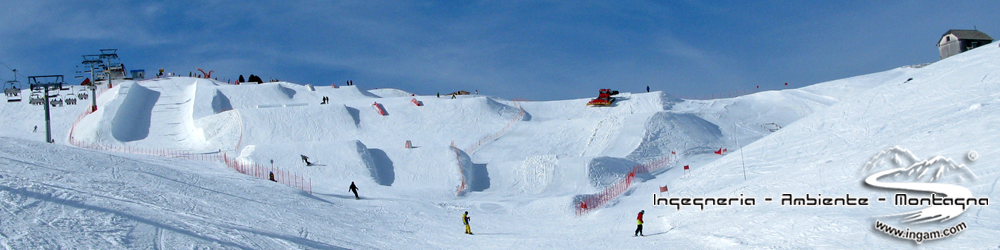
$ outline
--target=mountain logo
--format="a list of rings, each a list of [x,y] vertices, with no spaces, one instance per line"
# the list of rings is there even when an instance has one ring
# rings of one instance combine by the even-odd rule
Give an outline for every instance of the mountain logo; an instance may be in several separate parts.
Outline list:
[[[868,186],[884,189],[899,190],[892,199],[895,206],[922,206],[919,210],[887,215],[882,217],[904,217],[901,222],[909,224],[922,224],[932,222],[943,223],[960,216],[971,206],[988,206],[988,198],[976,198],[968,188],[959,185],[978,178],[968,167],[944,156],[937,156],[921,161],[910,150],[895,146],[880,153],[867,162],[862,170],[866,172],[876,172],[863,179]],[[920,243],[924,240],[938,239],[950,236],[963,230],[968,226],[963,222],[943,230],[920,232],[895,228],[876,220],[876,229],[899,238],[910,239]],[[917,198],[908,196],[917,193],[930,194],[930,197]]]

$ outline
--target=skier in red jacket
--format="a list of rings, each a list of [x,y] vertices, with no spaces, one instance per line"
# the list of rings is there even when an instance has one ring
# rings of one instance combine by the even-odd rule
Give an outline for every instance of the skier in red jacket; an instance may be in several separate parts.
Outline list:
[[[638,213],[637,220],[637,228],[634,236],[645,236],[642,234],[642,230],[643,218],[644,210],[642,210]]]

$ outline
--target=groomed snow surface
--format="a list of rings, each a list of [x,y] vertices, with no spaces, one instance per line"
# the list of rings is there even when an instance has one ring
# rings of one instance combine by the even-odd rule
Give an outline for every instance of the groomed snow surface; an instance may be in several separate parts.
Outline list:
[[[483,95],[460,96],[456,99],[419,96],[395,89],[362,90],[355,86],[307,86],[284,82],[234,86],[206,79],[178,77],[119,83],[97,98],[98,110],[74,122],[88,108],[89,100],[52,109],[53,144],[44,143],[43,107],[16,102],[0,104],[3,142],[0,146],[0,245],[7,249],[113,248],[388,249],[629,249],[823,248],[886,249],[919,247],[940,248],[999,248],[1000,212],[996,206],[972,206],[959,216],[942,223],[906,224],[899,215],[923,206],[892,206],[893,191],[866,186],[863,181],[874,169],[865,169],[866,163],[891,148],[910,150],[918,162],[937,156],[953,159],[942,179],[969,189],[974,197],[995,197],[1000,180],[1000,132],[1000,48],[985,46],[920,68],[906,67],[794,89],[761,92],[729,99],[681,100],[666,92],[622,93],[611,107],[586,107],[587,99],[536,102],[507,100]],[[69,146],[70,130],[74,140],[106,146],[224,154],[240,162],[270,166],[311,179],[312,193],[238,173],[217,162],[107,152]],[[670,156],[677,160],[660,170],[638,177],[629,190],[603,206],[579,217],[573,200],[596,193],[624,178],[634,166]],[[965,222],[969,228],[949,238],[916,242],[888,236],[874,228],[875,220],[914,230],[934,230]],[[674,197],[756,197],[756,206],[653,206],[653,194]],[[782,206],[779,201],[783,193],[828,197],[867,197],[873,200],[869,206]],[[632,238],[639,210],[645,210],[644,238]],[[468,210],[474,235],[464,235],[461,214]],[[347,189],[355,181],[363,198],[357,201]],[[879,163],[899,163],[899,154],[889,156]],[[659,187],[667,185],[670,193],[659,193]],[[890,202],[874,202],[876,197],[887,197]],[[724,147],[729,154],[712,153]],[[375,103],[387,113],[376,113]],[[309,156],[310,167],[299,156]]]

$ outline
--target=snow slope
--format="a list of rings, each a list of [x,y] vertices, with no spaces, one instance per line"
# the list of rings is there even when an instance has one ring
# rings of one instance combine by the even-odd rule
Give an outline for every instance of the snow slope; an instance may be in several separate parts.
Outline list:
[[[860,181],[874,172],[862,170],[867,161],[881,152],[896,146],[913,151],[921,160],[944,156],[966,165],[979,178],[968,178],[961,184],[971,190],[975,197],[997,197],[1000,156],[996,147],[998,136],[994,129],[1000,120],[997,108],[1000,86],[1000,51],[994,46],[988,46],[917,69],[898,69],[869,76],[873,80],[882,81],[873,88],[852,95],[840,94],[839,101],[830,107],[803,118],[773,134],[745,146],[742,153],[734,152],[722,158],[694,169],[689,178],[674,178],[657,183],[670,184],[673,196],[718,197],[779,197],[783,192],[802,197],[806,194],[840,197],[849,194],[854,197],[891,197],[891,192],[866,186]],[[876,219],[916,230],[936,230],[965,221],[970,229],[948,239],[922,242],[922,246],[936,248],[994,248],[999,245],[992,236],[997,235],[1000,222],[996,218],[1000,211],[994,206],[977,206],[969,208],[963,215],[948,223],[925,225],[901,224],[902,217],[884,216],[914,210],[876,202],[870,207],[796,207],[767,204],[754,207],[712,207],[701,211],[695,208],[676,209],[659,207],[654,210],[657,220],[651,223],[655,231],[669,231],[670,238],[687,240],[700,247],[822,246],[836,248],[905,248],[917,246],[914,242],[886,236],[872,228]],[[811,92],[850,89],[859,79],[851,78],[844,87],[822,84],[802,89]],[[624,198],[621,204],[649,207],[649,191],[642,195]],[[655,190],[654,183],[643,183],[636,190]],[[974,151],[978,156],[973,161],[967,155]],[[746,181],[741,169],[746,164]],[[614,213],[616,209],[601,212]],[[625,213],[627,208],[616,212]]]
[[[283,82],[254,85],[231,85],[204,79],[177,77],[117,84],[98,99],[98,111],[81,119],[73,129],[75,139],[105,145],[224,153],[243,162],[275,167],[312,178],[313,194],[240,174],[218,163],[110,153],[63,146],[72,124],[87,105],[53,108],[56,145],[40,143],[44,134],[28,132],[41,120],[39,107],[21,103],[2,103],[5,143],[0,146],[0,199],[9,218],[0,220],[0,245],[10,248],[48,248],[83,245],[99,248],[191,248],[201,246],[224,248],[410,248],[433,249],[476,248],[724,248],[743,247],[904,248],[916,246],[913,242],[889,237],[873,229],[874,219],[901,224],[899,219],[881,216],[909,211],[880,202],[866,207],[792,207],[763,202],[763,196],[780,198],[781,194],[866,197],[889,196],[889,191],[863,186],[865,161],[894,145],[911,150],[919,157],[947,156],[965,164],[977,176],[964,183],[976,196],[993,196],[997,181],[996,110],[1000,84],[998,48],[987,46],[920,68],[902,68],[804,87],[715,100],[681,100],[662,92],[621,94],[611,107],[586,107],[587,99],[538,102],[518,102],[474,94],[455,99],[418,96],[397,89],[361,90],[353,86],[306,86]],[[680,157],[672,165],[636,180],[631,189],[602,207],[582,216],[574,216],[573,197],[596,193],[625,176],[634,165],[661,159],[675,153]],[[950,238],[925,242],[920,246],[989,248],[998,246],[989,236],[997,234],[996,206],[972,207],[954,220],[968,222],[969,230]],[[649,198],[665,184],[673,197],[758,197],[756,206],[655,207]],[[638,210],[646,210],[645,239],[630,238]],[[475,237],[461,234],[460,214],[469,210]],[[363,199],[355,201],[346,188],[352,181],[358,184]],[[961,160],[973,149],[978,160]],[[299,155],[306,155],[314,165],[306,167]],[[386,110],[386,115],[375,113],[374,102]],[[728,147],[729,154],[721,156],[711,152]],[[680,166],[692,166],[686,178]],[[330,97],[330,104],[320,104],[322,97]],[[402,148],[408,139],[415,148]]]

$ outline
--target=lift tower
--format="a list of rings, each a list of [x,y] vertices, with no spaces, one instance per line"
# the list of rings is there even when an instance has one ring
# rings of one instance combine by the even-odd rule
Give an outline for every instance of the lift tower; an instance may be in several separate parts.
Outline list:
[[[96,71],[104,66],[103,62],[101,59],[101,55],[83,55],[84,61],[83,59],[82,64],[90,66],[91,80],[91,86],[90,86],[92,93],[91,92],[92,101],[91,112],[97,111],[96,100],[96,88],[97,80],[95,77]],[[117,57],[117,55],[114,56]]]
[[[59,90],[64,83],[63,80],[63,75],[46,75],[42,76],[28,76],[28,82],[32,90],[40,89],[44,90],[44,97],[43,95],[46,126],[46,142],[50,143],[54,143],[51,137],[51,132],[49,100],[49,89]]]

